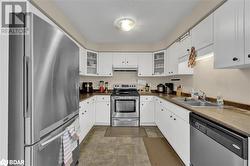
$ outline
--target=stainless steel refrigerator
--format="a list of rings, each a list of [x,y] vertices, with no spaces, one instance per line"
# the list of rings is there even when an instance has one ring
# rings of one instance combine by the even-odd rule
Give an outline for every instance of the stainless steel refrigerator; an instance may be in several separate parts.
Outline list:
[[[25,166],[52,166],[61,165],[60,160],[61,154],[60,150],[62,143],[62,135],[67,127],[73,123],[78,116],[79,98],[79,49],[76,44],[65,35],[62,31],[48,23],[34,14],[28,13],[25,16],[25,22],[27,33],[20,35],[9,35],[9,114],[8,129],[8,156],[9,160],[25,160]],[[79,146],[73,153],[74,162],[72,164],[73,166],[76,162],[79,154]]]

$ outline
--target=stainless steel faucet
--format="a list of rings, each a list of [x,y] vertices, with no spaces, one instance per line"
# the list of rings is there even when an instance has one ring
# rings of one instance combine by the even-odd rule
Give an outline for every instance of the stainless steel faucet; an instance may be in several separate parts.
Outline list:
[[[206,101],[206,93],[203,91],[199,90],[201,94],[201,96],[199,93],[199,99],[204,100],[202,101]]]

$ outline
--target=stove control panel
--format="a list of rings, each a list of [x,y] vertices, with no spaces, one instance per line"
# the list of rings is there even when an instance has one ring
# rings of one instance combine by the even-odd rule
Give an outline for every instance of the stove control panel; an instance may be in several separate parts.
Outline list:
[[[137,89],[137,88],[136,84],[114,84],[113,87],[115,89]]]

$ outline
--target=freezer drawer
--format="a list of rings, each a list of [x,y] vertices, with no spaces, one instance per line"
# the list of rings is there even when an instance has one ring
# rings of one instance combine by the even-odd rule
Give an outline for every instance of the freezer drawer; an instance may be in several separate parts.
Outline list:
[[[63,161],[62,158],[62,145],[63,147],[62,140],[62,136],[65,132],[65,130],[69,125],[73,123],[74,119],[72,119],[72,120],[53,132],[44,138],[39,142],[36,144],[32,146],[26,146],[25,149],[25,166],[61,166]],[[75,165],[78,160],[79,156],[79,139],[72,144],[73,147],[74,145],[73,157],[73,161],[72,166]]]

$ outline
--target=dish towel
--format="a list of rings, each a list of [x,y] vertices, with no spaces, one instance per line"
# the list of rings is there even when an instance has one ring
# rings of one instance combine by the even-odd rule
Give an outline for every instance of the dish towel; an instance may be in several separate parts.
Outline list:
[[[62,165],[66,166],[70,166],[73,161],[73,151],[77,146],[77,141],[79,138],[79,137],[75,129],[75,127],[73,123],[72,125],[71,125],[65,129],[65,131],[62,136],[61,139],[62,139],[61,143],[62,142],[59,155],[59,164]]]

